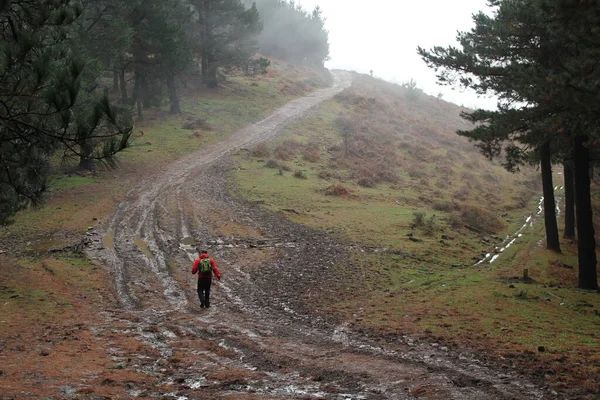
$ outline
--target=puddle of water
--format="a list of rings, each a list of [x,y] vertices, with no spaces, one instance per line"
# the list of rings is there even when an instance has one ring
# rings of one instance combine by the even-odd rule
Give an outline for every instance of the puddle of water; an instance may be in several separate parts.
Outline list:
[[[192,389],[199,389],[205,384],[206,380],[206,378],[202,377],[198,380],[186,380],[187,385]]]
[[[54,240],[54,238],[49,238],[31,243],[28,247],[32,250],[36,252],[46,252],[52,249],[58,249],[68,244],[62,240]]]
[[[189,237],[187,237],[182,240],[182,244],[188,246],[194,246],[195,242],[193,238]]]
[[[149,259],[152,259],[153,257],[152,253],[145,242],[143,240],[139,235],[136,235],[135,240],[136,245],[140,248]]]
[[[515,243],[517,239],[523,236],[521,232],[528,226],[534,226],[534,217],[535,216],[531,215],[526,218],[524,225],[512,235],[512,239],[509,241],[510,235],[505,239],[503,247],[495,249],[499,252],[490,258],[491,254],[489,253],[482,259],[474,265],[476,266],[481,264],[489,259],[489,263],[492,263],[498,259],[502,253],[503,253],[511,246]],[[541,197],[538,204],[538,210],[536,216],[537,218],[542,214],[543,210],[544,201],[544,197]],[[557,215],[560,215],[560,206],[559,208],[560,199],[556,200]],[[555,192],[559,187],[558,186],[554,188]]]
[[[114,234],[112,231],[108,231],[103,238],[103,243],[106,248],[114,249]]]

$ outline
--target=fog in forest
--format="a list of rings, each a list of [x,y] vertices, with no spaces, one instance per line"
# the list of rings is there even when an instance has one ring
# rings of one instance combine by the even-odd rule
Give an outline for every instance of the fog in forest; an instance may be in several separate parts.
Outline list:
[[[426,67],[416,51],[417,45],[425,48],[455,44],[456,31],[468,31],[474,26],[471,16],[475,13],[488,10],[487,0],[465,0],[457,2],[438,0],[423,2],[384,0],[373,0],[366,5],[362,2],[343,0],[295,0],[297,4],[310,11],[319,6],[325,19],[325,28],[329,31],[330,53],[330,60],[326,63],[327,67],[353,70],[363,73],[368,73],[373,70],[374,75],[392,82],[401,83],[414,79],[419,87],[429,94],[436,95],[442,93],[445,100],[470,107],[492,108],[496,103],[494,99],[478,97],[474,93],[457,90],[437,85],[434,72]]]

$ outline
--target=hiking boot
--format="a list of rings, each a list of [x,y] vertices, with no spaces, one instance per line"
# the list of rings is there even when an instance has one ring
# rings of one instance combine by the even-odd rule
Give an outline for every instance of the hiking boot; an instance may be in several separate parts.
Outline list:
[[[209,306],[205,306],[205,304],[203,301],[200,305],[200,308],[208,307]]]

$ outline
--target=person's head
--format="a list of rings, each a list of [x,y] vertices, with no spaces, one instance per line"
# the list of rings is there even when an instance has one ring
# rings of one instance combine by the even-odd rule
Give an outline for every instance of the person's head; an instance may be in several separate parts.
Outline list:
[[[207,250],[202,250],[198,253],[200,253],[200,255],[205,254],[207,254]]]

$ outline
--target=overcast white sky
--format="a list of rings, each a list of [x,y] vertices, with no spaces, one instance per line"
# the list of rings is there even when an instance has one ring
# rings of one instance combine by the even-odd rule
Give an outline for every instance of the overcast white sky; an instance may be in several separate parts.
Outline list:
[[[406,82],[412,78],[417,82],[417,86],[430,94],[436,95],[441,92],[445,100],[470,107],[476,106],[487,108],[495,106],[494,99],[478,98],[475,94],[438,86],[433,71],[428,68],[416,52],[417,45],[428,49],[436,45],[448,45],[455,44],[456,32],[469,30],[474,26],[471,15],[481,10],[489,11],[486,0],[371,0],[367,2],[355,0],[295,0],[308,11],[312,11],[316,5],[320,6],[326,19],[326,27],[329,31],[330,51],[331,60],[325,65],[331,69],[344,69],[367,73],[372,69],[375,76],[391,81]]]

